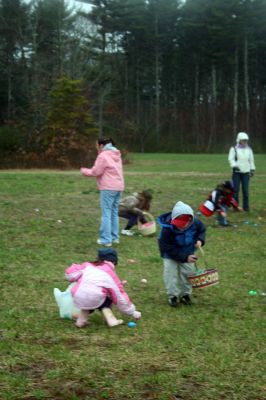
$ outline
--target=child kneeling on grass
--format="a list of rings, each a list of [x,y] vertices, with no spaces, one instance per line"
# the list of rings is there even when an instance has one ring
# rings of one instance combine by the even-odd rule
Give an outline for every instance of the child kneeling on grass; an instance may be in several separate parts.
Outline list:
[[[195,218],[192,208],[181,201],[178,201],[171,212],[165,213],[158,217],[158,222],[161,227],[161,231],[158,241],[161,257],[163,258],[164,272],[164,281],[166,290],[168,297],[168,302],[170,306],[175,307],[178,305],[178,301],[182,304],[191,306],[192,302],[190,296],[192,292],[192,286],[187,277],[196,270],[194,264],[198,258],[194,253],[196,249],[204,245],[205,241],[205,227],[201,221]]]
[[[86,262],[82,264],[72,264],[65,272],[66,279],[71,282],[77,282],[71,289],[74,304],[81,310],[80,314],[76,321],[76,326],[80,328],[88,324],[88,318],[90,313],[97,309],[101,311],[106,322],[109,327],[117,326],[123,323],[123,320],[117,319],[113,314],[111,308],[112,304],[115,304],[120,312],[133,317],[136,319],[141,319],[141,313],[137,311],[135,306],[130,300],[124,289],[123,284],[115,272],[115,266],[118,261],[117,252],[111,248],[109,249],[100,249],[98,252],[98,257],[96,261],[92,262]]]
[[[232,226],[227,219],[227,212],[228,208],[232,207],[240,212],[244,210],[238,205],[237,201],[233,198],[234,192],[234,186],[232,181],[226,181],[217,185],[215,189],[209,193],[208,197],[205,202],[200,205],[199,209],[202,214],[207,217],[212,216],[216,211],[217,215],[217,220],[219,225],[225,227]]]

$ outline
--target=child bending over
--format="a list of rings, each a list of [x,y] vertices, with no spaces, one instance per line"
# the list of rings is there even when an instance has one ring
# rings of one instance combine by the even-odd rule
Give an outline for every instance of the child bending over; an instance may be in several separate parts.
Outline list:
[[[122,313],[133,317],[137,319],[141,318],[141,313],[137,311],[135,305],[132,303],[124,289],[123,284],[115,272],[115,266],[118,261],[117,252],[111,248],[109,249],[100,249],[98,252],[98,259],[94,262],[86,262],[82,264],[72,264],[65,272],[66,279],[71,282],[77,282],[71,289],[74,304],[81,310],[80,314],[76,322],[76,326],[80,328],[86,325],[90,314],[97,309],[101,311],[108,326],[111,327],[122,324],[124,320],[116,319],[111,310],[113,304],[117,306],[118,310]]]
[[[122,235],[133,236],[134,234],[130,229],[137,224],[138,220],[143,224],[147,222],[145,215],[145,211],[149,211],[152,198],[151,194],[148,190],[144,190],[144,191],[136,193],[136,192],[131,195],[125,197],[120,201],[119,206],[119,216],[128,220],[127,224],[121,232]]]
[[[242,209],[234,198],[234,187],[233,182],[229,181],[225,181],[217,185],[217,186],[213,191],[209,193],[208,197],[204,203],[200,205],[199,209],[201,213],[207,217],[209,217],[216,212],[217,214],[217,220],[219,225],[226,227],[231,225],[227,219],[227,212],[228,208],[232,207],[238,211],[242,211]]]

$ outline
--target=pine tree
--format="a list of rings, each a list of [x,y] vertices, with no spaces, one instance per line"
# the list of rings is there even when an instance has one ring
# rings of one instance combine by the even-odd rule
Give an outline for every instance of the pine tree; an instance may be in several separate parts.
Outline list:
[[[87,162],[91,158],[92,148],[92,143],[97,138],[98,131],[89,107],[89,103],[83,92],[81,80],[71,80],[65,76],[57,81],[51,92],[51,97],[50,110],[47,115],[47,122],[44,131],[43,141],[44,145],[44,153],[43,158],[46,163],[50,163],[54,166],[68,167],[79,166],[83,163]]]

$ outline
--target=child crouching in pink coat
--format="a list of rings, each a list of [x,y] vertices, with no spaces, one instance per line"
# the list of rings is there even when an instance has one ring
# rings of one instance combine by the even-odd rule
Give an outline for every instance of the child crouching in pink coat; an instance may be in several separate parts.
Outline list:
[[[106,249],[100,249],[98,252],[98,259],[94,262],[86,262],[82,264],[72,264],[65,272],[66,279],[71,282],[78,282],[70,288],[74,303],[81,311],[76,323],[76,327],[82,327],[86,325],[90,313],[97,309],[101,311],[108,326],[112,327],[123,323],[123,320],[116,319],[111,310],[112,304],[116,305],[120,312],[136,319],[141,318],[141,313],[137,311],[135,306],[131,301],[125,291],[122,283],[115,272],[115,266],[118,261],[117,252],[111,248]]]

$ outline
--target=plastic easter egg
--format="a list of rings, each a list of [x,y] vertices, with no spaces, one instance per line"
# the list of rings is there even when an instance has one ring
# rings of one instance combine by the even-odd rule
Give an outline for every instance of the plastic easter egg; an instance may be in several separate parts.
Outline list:
[[[132,328],[136,327],[136,323],[132,321],[130,322],[128,322],[128,327],[131,328]]]
[[[147,279],[143,278],[142,280],[141,278],[141,282],[145,284],[147,283]]]

